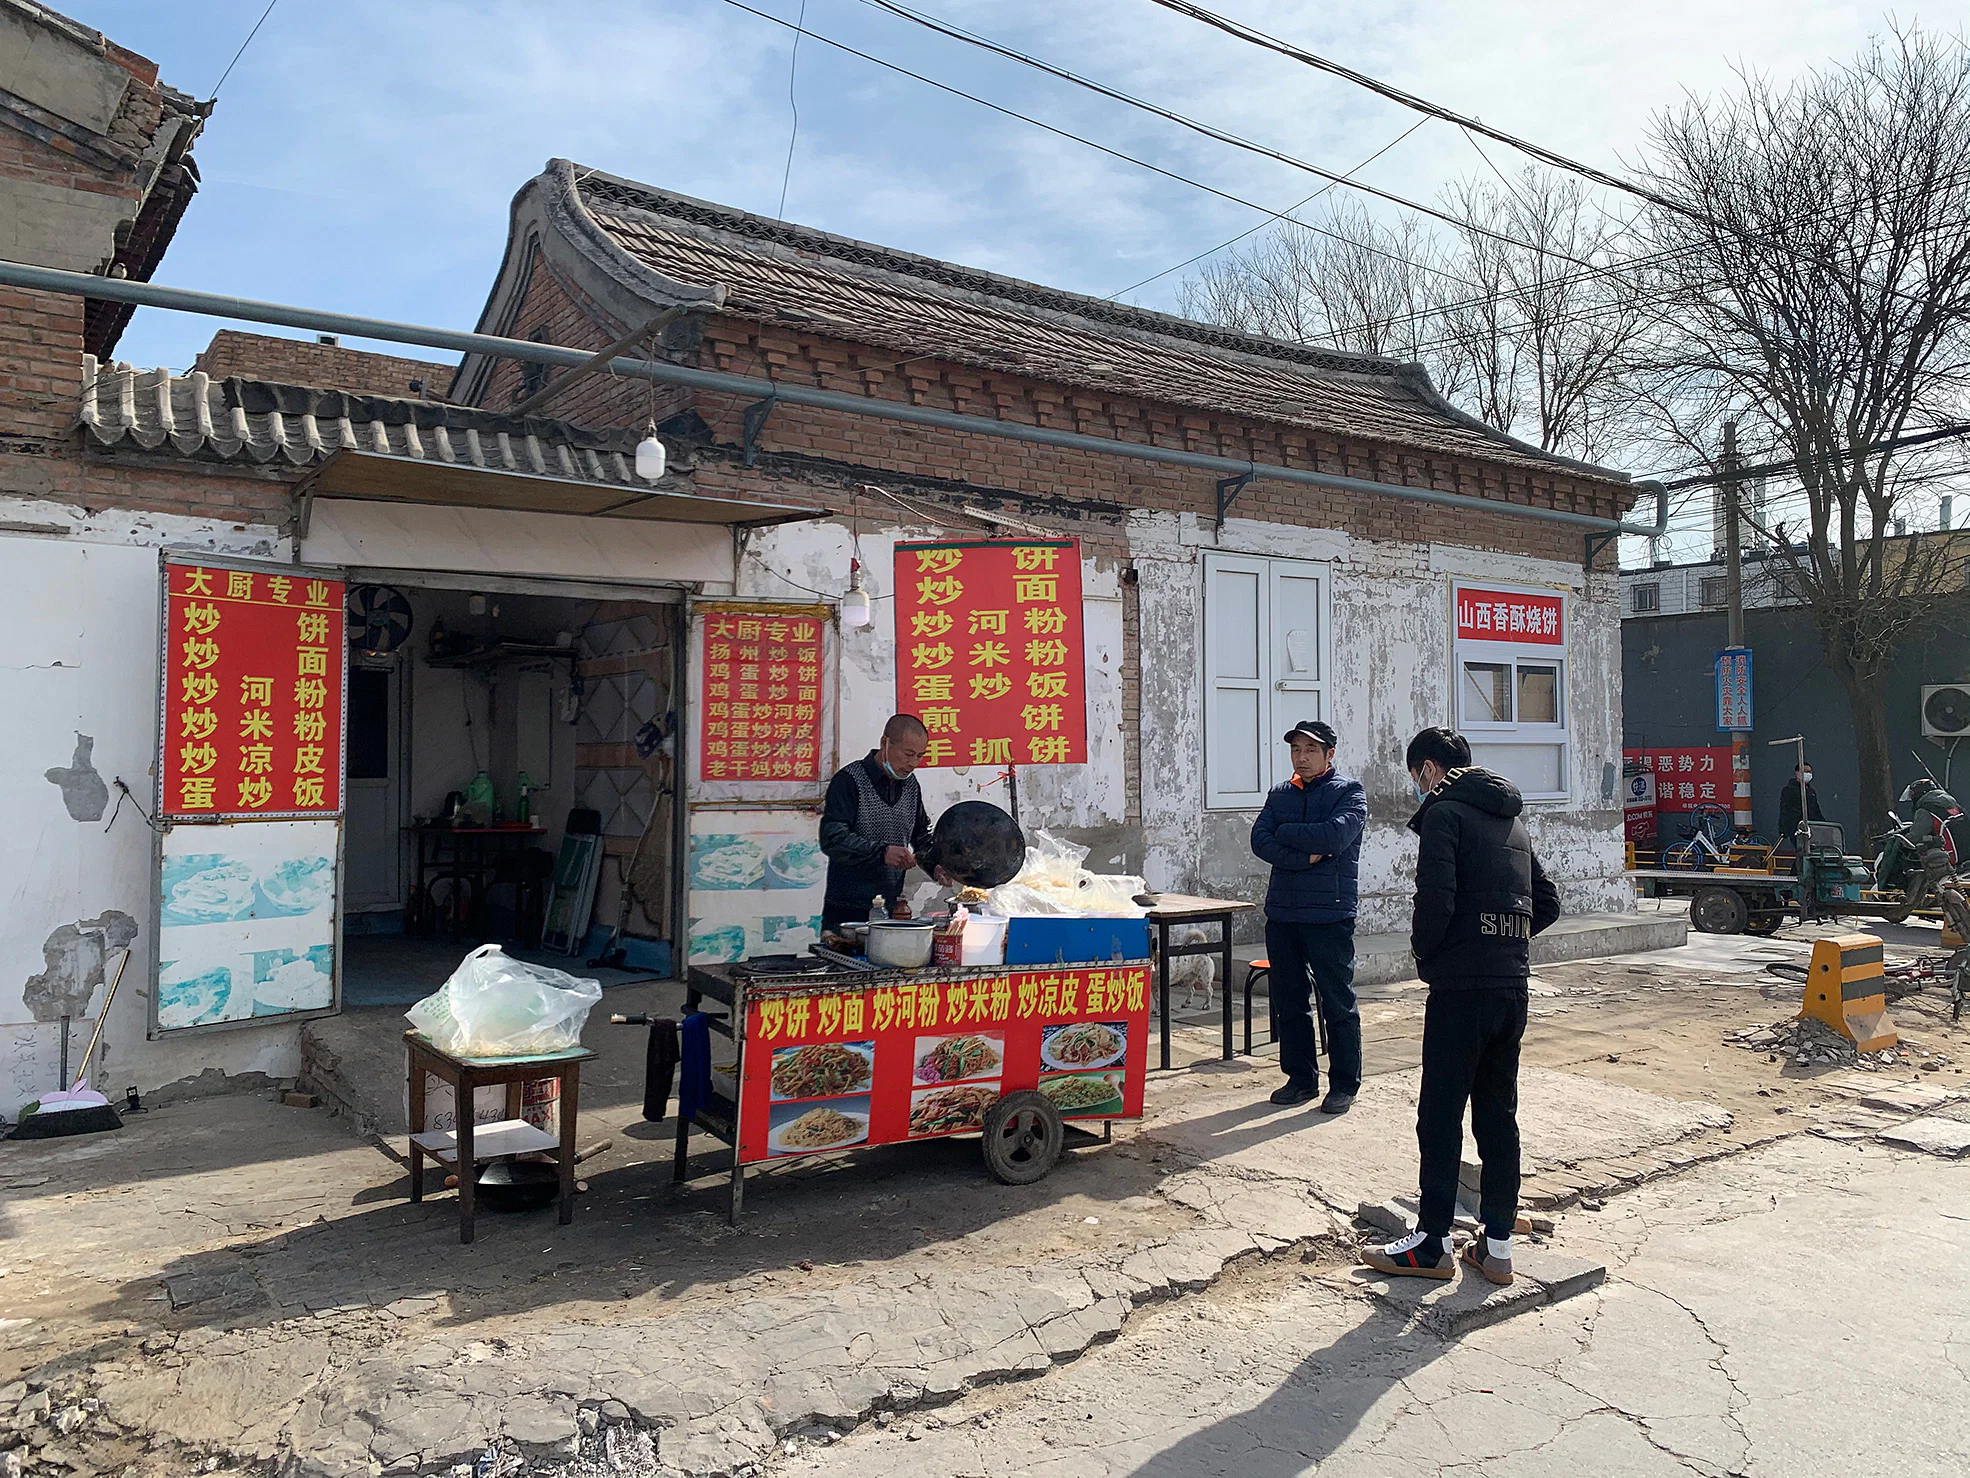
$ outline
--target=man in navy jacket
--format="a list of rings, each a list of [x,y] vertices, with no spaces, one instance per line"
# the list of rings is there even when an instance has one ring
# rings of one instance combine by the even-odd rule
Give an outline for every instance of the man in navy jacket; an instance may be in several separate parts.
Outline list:
[[[1367,817],[1364,786],[1331,766],[1338,739],[1332,727],[1319,720],[1299,723],[1283,737],[1291,747],[1294,775],[1270,792],[1250,835],[1252,851],[1273,867],[1266,899],[1266,944],[1271,967],[1271,996],[1286,1083],[1271,1095],[1271,1102],[1292,1107],[1319,1096],[1319,1075],[1312,1000],[1316,991],[1327,1028],[1330,1057],[1329,1091],[1320,1110],[1335,1115],[1351,1108],[1362,1081],[1361,1027],[1353,984],[1359,852]]]

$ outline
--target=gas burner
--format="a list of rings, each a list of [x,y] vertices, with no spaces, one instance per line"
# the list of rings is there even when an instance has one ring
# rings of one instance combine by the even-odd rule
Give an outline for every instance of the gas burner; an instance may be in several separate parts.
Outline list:
[[[754,956],[730,966],[732,975],[753,979],[779,979],[833,976],[858,972],[859,967],[836,958],[824,958],[813,955],[774,954]]]

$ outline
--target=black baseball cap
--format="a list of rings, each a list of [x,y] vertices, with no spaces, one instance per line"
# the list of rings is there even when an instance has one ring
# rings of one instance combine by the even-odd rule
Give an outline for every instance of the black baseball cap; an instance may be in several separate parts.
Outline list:
[[[1338,737],[1335,730],[1327,723],[1317,720],[1310,720],[1297,723],[1283,736],[1285,741],[1289,743],[1296,737],[1304,736],[1310,738],[1325,748],[1332,750],[1338,746]]]

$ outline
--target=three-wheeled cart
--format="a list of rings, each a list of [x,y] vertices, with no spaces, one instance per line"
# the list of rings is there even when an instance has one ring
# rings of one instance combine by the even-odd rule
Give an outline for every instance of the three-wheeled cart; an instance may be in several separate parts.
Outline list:
[[[1704,867],[1636,866],[1625,874],[1639,886],[1644,897],[1689,897],[1691,926],[1699,931],[1722,934],[1770,934],[1789,921],[1852,916],[1900,923],[1911,911],[1907,897],[1900,892],[1876,890],[1873,872],[1861,858],[1845,854],[1842,829],[1835,823],[1813,822],[1801,828],[1802,849],[1790,854],[1759,846],[1733,845],[1729,864]]]
[[[687,1179],[690,1134],[695,1129],[731,1146],[731,1217],[739,1216],[748,1164],[962,1134],[979,1134],[989,1172],[1006,1184],[1028,1184],[1045,1176],[1059,1157],[1069,1127],[1100,1125],[1105,1139],[1114,1121],[1141,1118],[1149,1035],[1150,965],[1147,960],[1049,966],[953,966],[906,970],[862,968],[803,956],[791,961],[695,965],[688,970],[685,1011],[706,1013],[715,1045],[709,1096],[676,1126],[675,1178]]]

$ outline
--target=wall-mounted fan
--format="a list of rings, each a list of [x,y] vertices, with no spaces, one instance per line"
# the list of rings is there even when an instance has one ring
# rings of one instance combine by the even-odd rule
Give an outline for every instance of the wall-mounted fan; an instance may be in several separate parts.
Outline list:
[[[363,584],[350,586],[346,600],[346,627],[348,644],[352,649],[373,655],[387,654],[398,649],[410,638],[413,622],[412,606],[403,593],[391,587],[377,584]]]

